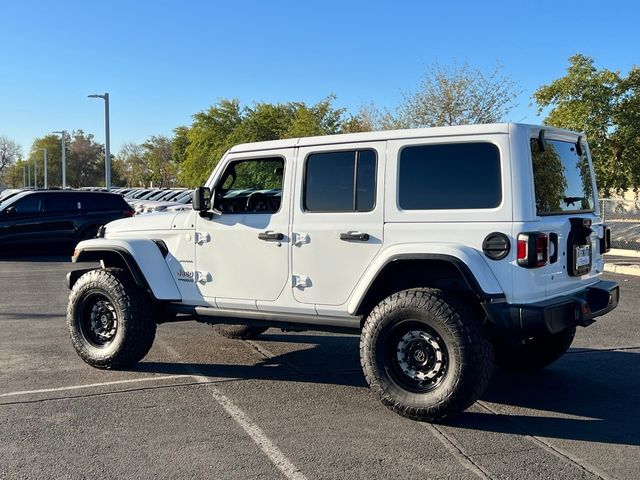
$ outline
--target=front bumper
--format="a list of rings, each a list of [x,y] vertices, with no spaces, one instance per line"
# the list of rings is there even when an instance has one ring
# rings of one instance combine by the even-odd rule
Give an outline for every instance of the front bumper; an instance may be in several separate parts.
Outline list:
[[[488,303],[484,305],[485,310],[496,331],[505,339],[517,342],[525,339],[542,335],[553,334],[575,326],[587,326],[594,322],[596,317],[604,315],[617,307],[619,300],[619,287],[616,281],[601,281],[574,294],[530,304]]]

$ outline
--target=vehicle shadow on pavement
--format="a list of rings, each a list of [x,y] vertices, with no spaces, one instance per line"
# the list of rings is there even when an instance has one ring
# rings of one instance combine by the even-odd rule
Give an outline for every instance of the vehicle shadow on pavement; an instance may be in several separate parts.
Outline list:
[[[307,334],[263,334],[257,342],[271,350],[276,350],[275,345],[280,344],[279,350],[287,349],[285,353],[276,353],[253,365],[213,364],[201,363],[141,362],[132,370],[147,373],[176,374],[196,374],[217,379],[231,379],[254,380],[259,379],[331,384],[366,388],[367,385],[361,370],[358,353],[359,337],[350,335],[338,336],[330,336]]]
[[[640,368],[640,351],[616,351],[580,349],[572,350],[559,361],[546,369],[530,374],[515,374],[496,369],[491,384],[480,400],[499,414],[495,415],[477,406],[445,422],[449,426],[473,430],[602,443],[640,446]],[[287,350],[253,365],[233,365],[194,363],[147,362],[139,363],[135,370],[141,372],[169,374],[190,374],[194,372],[212,379],[269,380],[320,383],[367,388],[358,359],[358,336],[331,336],[308,334],[268,334],[261,337],[258,343],[272,350]],[[292,351],[290,345],[295,343],[301,347]]]
[[[479,408],[467,411],[447,424],[463,428],[495,432],[591,442],[640,446],[640,351],[614,351],[581,349],[571,351],[555,364],[543,370],[529,374],[515,374],[496,369],[491,383],[481,400],[500,415],[478,412]]]

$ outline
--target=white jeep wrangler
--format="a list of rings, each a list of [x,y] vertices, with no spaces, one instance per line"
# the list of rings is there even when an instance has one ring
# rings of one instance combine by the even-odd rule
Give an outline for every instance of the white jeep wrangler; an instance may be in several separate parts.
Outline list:
[[[194,191],[193,210],[144,216],[112,222],[100,229],[97,238],[78,243],[72,261],[101,261],[100,269],[72,271],[67,277],[71,290],[67,318],[73,344],[82,359],[97,368],[121,368],[142,360],[152,346],[157,324],[188,318],[218,325],[221,333],[242,338],[255,337],[271,326],[291,330],[324,330],[359,334],[361,362],[365,377],[382,402],[401,415],[420,420],[436,420],[468,407],[483,393],[495,365],[514,370],[539,369],[555,361],[568,350],[578,325],[586,326],[618,305],[618,284],[601,280],[603,256],[610,246],[609,229],[600,221],[596,187],[587,143],[581,134],[547,127],[513,124],[494,124],[300,138],[234,146],[225,154],[205,185]]]

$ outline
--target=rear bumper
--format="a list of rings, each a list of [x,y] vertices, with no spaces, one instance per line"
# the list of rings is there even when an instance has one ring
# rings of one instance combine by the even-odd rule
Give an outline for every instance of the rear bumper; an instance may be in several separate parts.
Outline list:
[[[488,303],[484,305],[485,310],[496,331],[506,339],[516,342],[528,338],[543,335],[557,333],[568,328],[579,326],[587,326],[594,322],[596,317],[604,315],[617,307],[619,300],[619,287],[616,281],[601,281],[596,284],[574,294],[555,298],[541,302],[520,305],[505,303]]]

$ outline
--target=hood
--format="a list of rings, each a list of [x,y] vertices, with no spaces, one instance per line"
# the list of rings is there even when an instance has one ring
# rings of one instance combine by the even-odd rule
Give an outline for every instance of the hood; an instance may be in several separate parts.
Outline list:
[[[122,219],[111,222],[106,225],[106,234],[115,234],[123,232],[145,231],[164,230],[171,230],[173,220],[178,213],[172,212],[168,213],[158,213],[153,215],[141,216],[137,216],[130,218]]]

